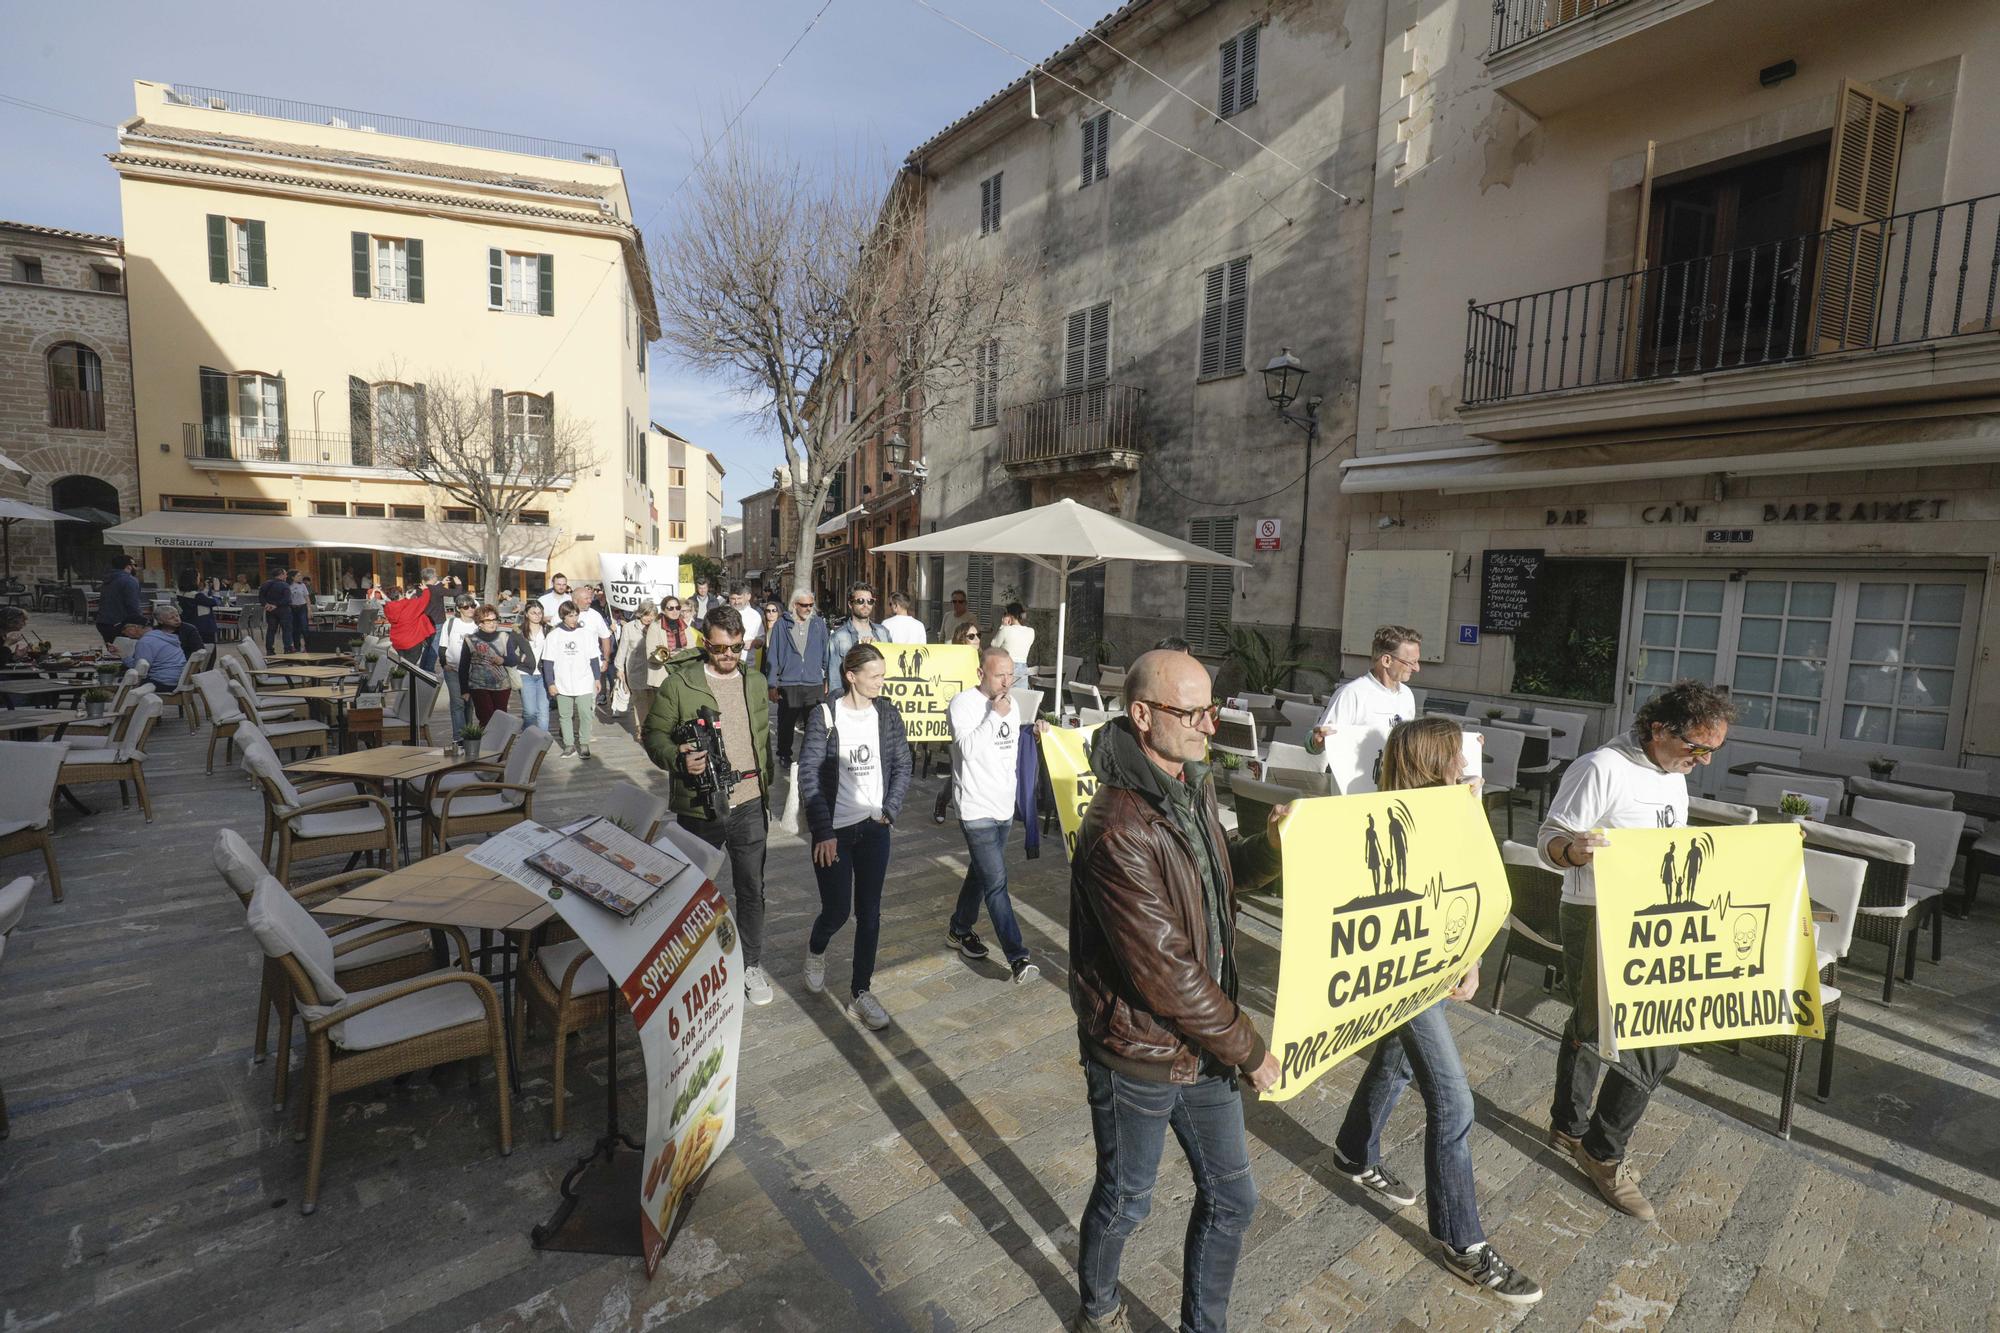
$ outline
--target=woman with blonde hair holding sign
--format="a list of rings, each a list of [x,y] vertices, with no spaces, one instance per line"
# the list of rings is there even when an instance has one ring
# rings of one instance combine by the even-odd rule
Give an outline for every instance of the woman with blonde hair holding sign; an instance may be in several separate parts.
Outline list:
[[[1417,1194],[1380,1163],[1380,1136],[1403,1089],[1415,1078],[1425,1106],[1425,1171],[1428,1226],[1447,1270],[1469,1284],[1514,1305],[1530,1305],[1542,1298],[1541,1286],[1513,1268],[1488,1244],[1478,1218],[1469,1135],[1474,1116],[1473,1095],[1441,1001],[1427,1008],[1378,1040],[1334,1143],[1334,1166],[1340,1174],[1402,1207],[1415,1203]],[[1384,791],[1454,785],[1465,779],[1462,730],[1447,717],[1423,717],[1394,727],[1382,752],[1379,788]],[[1479,987],[1477,960],[1449,998],[1469,1002]]]

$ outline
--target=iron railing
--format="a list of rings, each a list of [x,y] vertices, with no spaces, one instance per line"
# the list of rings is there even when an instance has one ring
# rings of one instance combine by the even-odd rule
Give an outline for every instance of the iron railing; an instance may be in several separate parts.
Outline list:
[[[1476,406],[1541,393],[1711,372],[2000,331],[2000,194],[1994,194],[1484,304],[1469,301],[1463,403]]]
[[[1034,463],[1120,451],[1139,451],[1144,448],[1139,413],[1144,390],[1134,386],[1102,383],[1007,407],[1002,412],[1002,457],[1004,465]]]
[[[105,428],[104,396],[101,391],[61,389],[49,389],[50,427],[58,429],[101,431]]]
[[[1487,55],[1496,55],[1561,26],[1625,2],[1625,0],[1493,0],[1492,42]]]
[[[349,434],[284,428],[266,429],[231,418],[227,423],[183,423],[185,456],[192,461],[285,464],[367,468],[380,467],[372,441],[364,438],[357,443]]]
[[[616,152],[609,148],[345,108],[281,98],[176,83],[169,86],[169,97],[177,103],[320,126],[356,129],[471,148],[500,151],[615,167],[619,165]]]

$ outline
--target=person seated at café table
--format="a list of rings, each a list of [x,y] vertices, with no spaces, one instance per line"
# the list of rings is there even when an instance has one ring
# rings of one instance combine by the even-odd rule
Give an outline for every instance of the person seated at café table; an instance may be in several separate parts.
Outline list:
[[[0,607],[0,666],[12,666],[30,661],[47,651],[47,643],[28,629],[28,614],[22,607]]]
[[[127,624],[123,630],[123,637],[136,641],[127,662],[130,668],[141,673],[141,681],[153,684],[159,691],[168,692],[178,688],[188,658],[180,636],[181,621],[178,609],[168,605],[156,613],[155,626],[150,629],[140,624]]]

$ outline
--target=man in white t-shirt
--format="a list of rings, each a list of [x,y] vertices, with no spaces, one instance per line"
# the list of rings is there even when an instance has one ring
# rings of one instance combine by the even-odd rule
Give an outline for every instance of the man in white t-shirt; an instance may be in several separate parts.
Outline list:
[[[889,642],[900,644],[922,644],[927,642],[927,634],[924,624],[913,615],[913,602],[907,594],[900,592],[893,592],[888,595],[888,607],[892,613],[880,624]]]
[[[732,585],[727,594],[727,603],[737,610],[744,627],[743,642],[747,651],[756,647],[763,639],[765,630],[764,617],[761,609],[752,606],[752,595],[747,583],[739,582]]]
[[[961,828],[968,848],[969,864],[947,931],[947,943],[970,959],[985,959],[990,952],[973,929],[982,900],[1016,984],[1024,984],[1038,978],[1039,970],[1030,960],[1012,909],[1007,883],[1005,849],[1016,805],[1017,761],[1023,720],[1011,694],[1015,664],[1006,650],[990,647],[981,652],[979,684],[956,695],[947,707],[952,737],[953,779]]]
[[[551,578],[550,588],[537,599],[543,607],[549,626],[560,625],[560,606],[571,599],[568,580],[564,574],[558,573]]]
[[[599,687],[599,703],[608,703],[611,685],[615,676],[615,663],[611,652],[612,632],[606,614],[595,607],[595,590],[587,584],[574,589],[571,598],[579,609],[579,625],[597,635],[605,668]]]
[[[1378,626],[1371,645],[1371,663],[1368,672],[1339,686],[1310,737],[1307,749],[1314,754],[1323,750],[1328,735],[1341,727],[1375,727],[1386,733],[1398,723],[1417,717],[1417,701],[1406,683],[1420,671],[1421,636],[1416,630],[1400,625]]]
[[[1655,1210],[1621,1168],[1628,1143],[1654,1091],[1678,1061],[1678,1047],[1662,1046],[1622,1051],[1599,1088],[1594,851],[1605,844],[1601,829],[1683,827],[1688,813],[1687,775],[1723,744],[1735,712],[1727,694],[1707,684],[1685,679],[1649,700],[1638,712],[1631,731],[1574,762],[1565,774],[1538,835],[1540,851],[1564,876],[1560,922],[1565,988],[1573,1007],[1559,1046],[1550,1135],[1551,1145],[1568,1153],[1611,1205],[1628,1214],[1650,1220]]]

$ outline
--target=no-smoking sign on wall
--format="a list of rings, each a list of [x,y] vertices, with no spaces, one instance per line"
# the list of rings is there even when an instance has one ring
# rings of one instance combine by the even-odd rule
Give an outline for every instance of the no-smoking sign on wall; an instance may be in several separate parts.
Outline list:
[[[1256,551],[1278,551],[1281,546],[1281,520],[1274,518],[1264,518],[1256,521],[1254,543]]]

